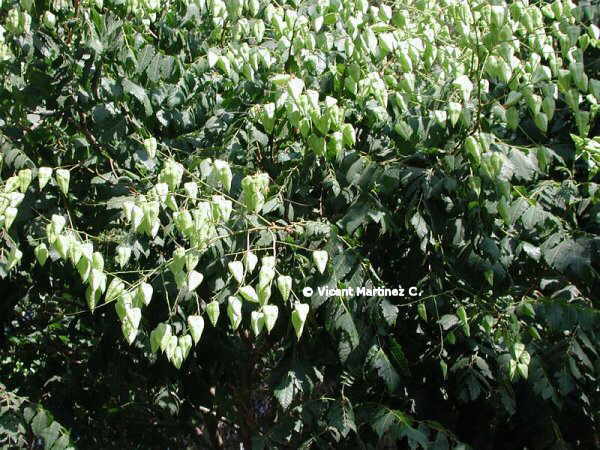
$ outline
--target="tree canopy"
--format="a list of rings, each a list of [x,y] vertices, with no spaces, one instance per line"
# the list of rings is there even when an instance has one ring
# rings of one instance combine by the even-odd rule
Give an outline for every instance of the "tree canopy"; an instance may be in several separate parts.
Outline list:
[[[249,449],[326,448],[523,449],[600,447],[599,337],[598,298],[600,291],[600,6],[595,2],[503,0],[280,0],[73,0],[0,0],[0,444],[7,448],[240,448]]]

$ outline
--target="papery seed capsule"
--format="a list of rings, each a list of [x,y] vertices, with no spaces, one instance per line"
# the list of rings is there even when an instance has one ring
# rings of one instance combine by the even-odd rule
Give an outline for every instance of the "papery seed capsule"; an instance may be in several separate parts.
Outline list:
[[[195,344],[199,343],[204,327],[204,319],[199,315],[191,315],[187,317],[187,321],[190,331],[192,337]]]
[[[212,325],[215,326],[218,320],[220,312],[219,304],[217,300],[210,302],[206,307],[206,312]]]
[[[34,253],[37,260],[40,265],[40,266],[44,266],[49,254],[48,250],[45,244],[41,243],[35,248]]]
[[[227,310],[231,325],[233,330],[236,330],[239,326],[241,322],[242,318],[242,313],[241,311],[242,307],[242,303],[238,298],[234,296],[230,296],[228,299],[228,306]]]
[[[42,190],[46,185],[50,179],[52,174],[52,168],[48,167],[42,167],[38,168],[38,174],[37,174],[39,186],[40,190]]]
[[[320,250],[315,250],[317,251],[313,251],[312,256],[313,261],[317,267],[318,271],[322,274],[325,270],[328,259],[328,254],[326,251]]]
[[[292,313],[291,317],[293,326],[298,340],[299,340],[303,332],[303,328],[309,311],[309,305],[307,304],[297,303]]]
[[[292,279],[290,276],[280,275],[277,279],[277,286],[280,293],[284,301],[287,301],[291,292],[292,284]]]
[[[68,170],[62,169],[57,169],[55,172],[55,176],[57,184],[64,195],[67,195],[68,193],[69,184],[70,180],[70,173]]]
[[[266,327],[268,333],[270,333],[274,326],[278,317],[278,307],[275,305],[263,305],[262,310],[264,314],[265,327]]]

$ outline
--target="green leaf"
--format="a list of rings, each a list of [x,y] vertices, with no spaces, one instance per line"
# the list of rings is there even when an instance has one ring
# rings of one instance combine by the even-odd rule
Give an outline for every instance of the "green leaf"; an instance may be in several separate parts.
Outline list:
[[[396,392],[400,385],[400,378],[383,349],[375,344],[369,351],[369,359],[371,367],[376,370],[381,379],[384,381],[387,388],[390,393]]]
[[[424,449],[428,449],[431,447],[429,441],[427,437],[423,432],[418,429],[414,428],[410,426],[406,426],[402,428],[402,435],[406,436],[409,442],[409,444],[412,448],[414,446],[413,443],[417,443]]]
[[[158,82],[161,78],[161,66],[162,58],[160,54],[156,54],[146,68],[146,72],[148,77],[150,81],[154,82]]]
[[[279,402],[283,409],[286,410],[291,404],[294,398],[295,390],[295,376],[292,372],[288,372],[282,379],[275,387],[273,392],[275,397]]]
[[[582,238],[575,240],[562,233],[555,233],[544,242],[540,248],[543,257],[549,266],[558,271],[565,274],[572,274],[579,277],[586,278],[589,276],[589,272],[591,261],[591,249],[592,241],[588,239]]]
[[[32,420],[31,425],[32,430],[35,435],[40,436],[43,431],[50,425],[51,419],[47,416],[46,411],[40,410]]]
[[[345,229],[348,234],[351,235],[362,225],[366,224],[369,220],[369,214],[370,210],[369,205],[365,202],[360,201],[354,204],[347,212],[341,220],[340,223]]]
[[[345,438],[346,438],[351,431],[357,432],[357,428],[353,409],[350,404],[347,406],[343,403],[335,403],[330,408],[327,415],[328,421],[330,425],[337,429],[340,434]]]
[[[149,98],[148,97],[145,90],[141,87],[128,79],[124,79],[122,82],[122,86],[125,93],[131,94],[133,96],[143,105],[146,116],[150,116],[153,113]]]
[[[373,429],[380,438],[389,433],[393,435],[398,433],[390,433],[393,431],[397,431],[401,429],[405,426],[410,426],[411,420],[406,414],[398,410],[394,410],[383,407],[376,411],[370,423]]]
[[[347,302],[341,298],[329,304],[330,316],[329,326],[330,326],[339,333],[339,338],[338,351],[341,361],[345,362],[349,358],[350,354],[359,344],[360,337],[354,318]]]
[[[392,304],[387,299],[383,299],[381,303],[381,311],[384,319],[390,326],[394,326],[399,312],[399,308]]]
[[[150,45],[146,45],[141,51],[137,57],[137,72],[140,73],[144,72],[154,57],[155,53],[155,48]]]
[[[59,423],[54,420],[50,425],[39,433],[39,437],[41,437],[44,441],[44,448],[49,449],[54,448],[53,444],[56,442],[60,435],[61,431],[61,427]]]

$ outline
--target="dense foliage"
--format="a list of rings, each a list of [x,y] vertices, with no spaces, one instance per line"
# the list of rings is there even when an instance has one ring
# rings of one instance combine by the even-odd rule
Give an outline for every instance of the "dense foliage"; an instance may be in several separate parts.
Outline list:
[[[8,448],[240,448],[478,448],[596,448],[600,446],[600,326],[597,305],[600,282],[600,9],[595,2],[470,0],[305,0],[164,0],[1,0],[0,5],[0,225],[0,381],[0,444]]]

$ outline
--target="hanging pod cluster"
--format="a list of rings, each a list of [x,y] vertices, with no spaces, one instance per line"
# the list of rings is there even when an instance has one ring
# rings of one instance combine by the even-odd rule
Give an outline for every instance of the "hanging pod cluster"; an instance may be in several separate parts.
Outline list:
[[[531,356],[522,342],[516,342],[511,345],[508,353],[501,355],[499,361],[510,378],[513,379],[517,376],[524,379],[528,379],[529,367],[531,360]]]
[[[28,8],[21,8],[17,6],[9,10],[6,15],[5,27],[7,31],[18,35],[25,33],[29,33],[31,28],[32,18],[27,9]]]
[[[126,0],[122,3],[128,14],[132,14],[141,19],[144,24],[148,26],[157,19],[157,15],[162,7],[162,6],[159,0]],[[90,0],[90,3],[95,4],[97,8],[102,9],[104,0]]]
[[[250,277],[257,266],[259,261],[252,251],[247,251],[241,261],[233,261],[228,264],[228,270],[236,284],[241,285],[238,290],[238,295],[232,295],[227,298],[225,306],[230,328],[234,331],[239,328],[243,320],[244,302],[248,302],[253,309],[250,313],[250,328],[255,336],[259,336],[264,329],[269,334],[276,324],[279,313],[279,306],[269,303],[273,282],[276,285],[284,302],[288,302],[292,288],[292,277],[284,275],[276,276],[275,265],[276,261],[273,256],[265,256],[260,259],[260,268],[258,272],[258,283],[254,286],[243,284],[246,277]],[[201,315],[191,315],[187,317],[188,332],[179,336],[175,335],[173,327],[166,323],[159,324],[150,334],[151,350],[156,353],[159,349],[178,369],[188,355],[193,345],[199,344],[206,323]],[[309,305],[296,302],[292,305],[291,319],[297,338],[301,337],[309,310]],[[204,311],[213,327],[217,325],[220,314],[220,304],[216,299],[206,305]],[[179,249],[172,259],[178,264],[184,264],[185,252]],[[117,305],[122,305],[123,292],[117,293],[111,294],[119,299]],[[137,317],[137,311],[128,313]],[[126,294],[124,308],[128,303]]]
[[[51,251],[60,259],[73,265],[78,272],[83,283],[87,285],[86,298],[89,307],[93,311],[106,289],[107,283],[107,275],[104,269],[104,256],[99,252],[94,250],[93,242],[81,240],[76,230],[66,228],[67,222],[66,217],[59,215],[53,215],[46,227],[46,238],[50,248],[43,241],[33,250],[40,266],[45,264]]]
[[[119,318],[121,321],[123,334],[129,344],[132,344],[137,335],[142,315],[142,308],[149,305],[152,299],[153,289],[151,285],[143,281],[136,286],[126,290],[123,281],[116,277],[110,283],[106,293],[105,302],[115,301],[115,309]]]
[[[145,195],[139,195],[133,200],[123,202],[123,216],[130,224],[132,233],[142,233],[154,238],[157,234],[161,225],[160,216],[161,211],[171,215],[176,228],[190,243],[192,247],[199,249],[205,248],[209,241],[216,236],[215,224],[229,220],[233,209],[233,203],[222,195],[212,195],[200,200],[198,184],[194,181],[189,181],[182,184],[184,173],[184,169],[181,164],[173,160],[167,160],[158,178],[158,183]],[[225,161],[208,159],[204,161],[201,166],[203,170],[199,176],[212,186],[221,188],[227,191],[231,188],[232,174],[229,164]],[[155,143],[150,141],[148,145],[151,153],[155,147]]]
[[[189,332],[178,336],[174,332],[170,324],[163,323],[159,324],[150,334],[151,351],[155,354],[159,349],[175,367],[179,369],[184,361],[187,357],[194,344],[197,344],[202,334],[204,327],[204,321],[201,316],[188,316],[188,323]]]
[[[18,214],[18,209],[25,197],[34,177],[38,179],[39,191],[43,190],[46,186],[54,173],[55,183],[64,195],[68,194],[70,176],[70,172],[65,169],[56,169],[54,172],[51,168],[45,167],[41,167],[33,170],[28,168],[21,169],[14,175],[4,180],[0,197],[0,226],[2,226],[7,230],[11,228]],[[19,264],[23,255],[17,245],[13,245],[7,253],[6,258],[6,269],[11,270]],[[34,253],[42,266],[46,261],[48,256],[48,250],[46,244],[42,243],[35,248]],[[61,237],[61,241],[67,240],[67,237]],[[3,158],[0,154],[0,164]]]
[[[124,269],[129,267],[134,250],[136,235],[144,235],[152,239],[157,237],[166,218],[189,244],[189,247],[178,246],[164,266],[172,275],[178,288],[188,294],[197,290],[203,281],[204,275],[196,270],[202,255],[217,236],[217,227],[229,221],[234,210],[232,201],[224,194],[231,190],[233,175],[229,164],[222,160],[204,159],[199,165],[199,169],[188,182],[184,167],[177,161],[167,159],[157,177],[156,182],[145,194],[136,195],[122,203],[122,217],[129,225],[129,235],[114,247],[114,263]],[[45,242],[40,242],[33,250],[38,263],[43,266],[51,256],[70,264],[77,270],[86,289],[86,299],[91,312],[97,307],[103,296],[105,303],[113,303],[126,341],[131,344],[135,341],[142,323],[143,309],[151,303],[154,290],[148,279],[143,277],[133,284],[106,272],[104,258],[91,241],[81,239],[80,233],[68,226],[68,220],[65,216],[54,214],[46,227]],[[289,303],[293,287],[292,276],[277,273],[275,256],[264,256],[260,259],[249,249],[240,260],[229,261],[227,268],[239,290],[227,298],[226,307],[231,329],[236,330],[242,322],[243,301],[251,304],[250,327],[255,336],[272,331],[279,315],[279,306],[269,303],[274,285],[285,303],[290,304],[291,323],[299,340],[302,335],[310,306],[297,302]],[[3,225],[9,229],[17,214],[17,210],[35,175],[40,189],[45,189],[54,174],[54,183],[63,195],[68,195],[70,174],[67,169],[42,167],[34,171],[25,168],[4,182],[0,203]],[[176,367],[180,367],[194,345],[200,341],[204,327],[204,317],[200,314],[187,316],[187,331],[177,335],[171,325],[163,322],[151,332],[150,339],[152,351],[161,350]],[[268,195],[270,178],[265,174],[260,173],[242,178],[240,202],[250,214],[260,212]],[[214,300],[206,304],[204,312],[213,326],[217,325],[220,312],[219,301]],[[324,273],[328,258],[327,251],[317,250],[311,254],[318,271]],[[325,99],[327,120],[341,120],[342,114],[333,101]],[[144,148],[150,157],[155,158],[158,146],[154,137],[144,140]],[[20,261],[22,254],[15,246],[8,255],[11,268]],[[257,268],[256,284],[246,284]],[[291,94],[298,100],[298,92]],[[353,129],[348,136],[354,138]]]
[[[424,132],[425,126],[414,123],[422,117],[445,128],[449,125],[469,128],[482,118],[516,131],[524,120],[530,120],[542,134],[551,130],[557,102],[562,98],[569,105],[581,134],[586,134],[598,110],[581,104],[598,105],[599,80],[588,79],[584,69],[583,52],[590,46],[599,47],[600,30],[596,24],[580,25],[581,11],[571,0],[559,0],[543,5],[521,0],[509,3],[465,2],[445,1],[435,7],[436,15],[411,14],[408,9],[371,5],[367,2],[324,1],[309,5],[301,15],[294,9],[256,0],[228,2],[216,1],[196,1],[199,10],[212,17],[216,37],[232,19],[232,41],[223,48],[211,47],[207,53],[206,70],[217,69],[234,84],[241,79],[256,80],[256,74],[285,66],[293,57],[299,69],[293,74],[276,71],[269,77],[276,89],[270,100],[251,109],[251,116],[269,134],[276,133],[284,122],[302,136],[307,150],[332,160],[339,159],[355,145],[356,136],[352,125],[345,122],[345,109],[340,104],[344,94],[350,95],[367,114],[373,124],[385,124],[391,118],[398,136],[407,141]],[[333,95],[321,97],[313,80],[326,72],[333,85]],[[437,103],[442,107],[431,111],[420,111],[422,100]],[[344,61],[334,67],[326,62],[333,51]],[[274,46],[259,45],[268,34],[276,41]],[[531,116],[523,116],[521,103],[527,104]],[[504,100],[497,98],[498,87],[505,91]],[[389,99],[394,116],[390,118],[387,111]],[[436,77],[426,76],[434,69]]]
[[[251,213],[259,213],[264,205],[269,189],[269,179],[267,174],[261,173],[254,175],[249,175],[244,178],[241,183],[242,189],[242,199],[243,203]]]
[[[258,283],[254,286],[244,284],[246,278],[250,278],[258,263],[258,259],[252,251],[247,251],[242,261],[233,261],[228,264],[229,270],[236,283],[241,285],[238,290],[239,295],[229,296],[227,303],[227,312],[231,327],[234,331],[238,328],[242,320],[243,300],[258,308],[252,311],[250,317],[250,324],[253,332],[257,337],[265,327],[269,334],[275,325],[279,312],[278,306],[268,303],[272,293],[272,285],[274,280],[284,302],[288,300],[292,287],[292,280],[290,276],[280,275],[276,278],[276,258],[272,256],[261,257],[258,275]]]
[[[229,163],[221,160],[205,159],[198,164],[198,172],[187,182],[184,168],[177,161],[167,160],[157,178],[157,183],[144,194],[123,202],[123,218],[130,223],[131,238],[140,233],[152,238],[157,236],[162,225],[161,217],[166,216],[190,247],[177,246],[165,266],[172,275],[178,288],[188,294],[198,290],[205,276],[196,270],[203,253],[219,239],[217,227],[229,221],[234,210],[233,202],[223,194],[212,194],[216,191],[230,192],[233,176]],[[240,260],[229,261],[226,266],[234,285],[239,286],[236,294],[228,297],[225,304],[231,330],[238,329],[243,319],[244,302],[248,302],[254,310],[250,314],[250,328],[257,337],[263,330],[271,333],[279,315],[279,306],[269,303],[274,284],[285,303],[289,300],[292,290],[292,278],[276,272],[276,257],[270,256],[258,257],[249,249]],[[194,345],[200,341],[205,324],[203,314],[188,315],[186,332],[177,334],[169,323],[162,323],[151,332],[151,346],[154,352],[160,349],[176,367],[180,367]],[[117,312],[123,323],[123,332],[129,343],[134,341],[140,322],[142,308],[148,304],[152,294],[151,286],[143,281],[134,291],[126,289],[123,281],[115,277],[108,288],[107,301],[115,301]],[[241,181],[240,203],[244,208],[236,213],[260,213],[269,192],[269,178],[265,173],[245,176]],[[308,313],[308,305],[296,303],[291,309],[292,324],[299,339]],[[132,255],[132,246],[124,241],[116,247],[115,261],[122,267],[126,267]],[[205,305],[204,312],[213,326],[217,326],[221,305],[216,299]],[[319,271],[323,273],[327,260],[327,252],[317,251],[312,255]],[[156,144],[151,138],[144,143],[148,153],[154,155]],[[245,284],[259,266],[256,285]]]
[[[25,196],[25,193],[31,181],[31,169],[23,169],[17,174],[7,179],[0,194],[0,222],[7,230],[11,227],[18,213],[18,208]]]
[[[10,227],[16,216],[18,206],[20,205],[32,181],[35,173],[37,177],[40,191],[44,189],[52,176],[53,170],[47,167],[40,167],[34,171],[28,168],[19,170],[18,173],[8,178],[4,181],[2,191],[0,194],[0,219],[4,216],[3,221],[6,228]],[[55,172],[55,181],[63,194],[67,195],[69,186],[70,172],[65,169],[57,169]]]
[[[141,234],[153,239],[158,235],[162,226],[161,219],[166,216],[189,245],[188,249],[179,245],[165,265],[172,274],[178,288],[186,293],[197,291],[205,276],[196,270],[202,255],[217,235],[217,226],[230,220],[233,210],[233,202],[223,194],[204,193],[197,182],[204,183],[210,190],[228,192],[231,188],[233,174],[228,163],[221,160],[206,159],[201,162],[195,180],[185,181],[185,168],[179,163],[169,158],[164,163],[155,183],[146,193],[122,202],[123,219],[130,225],[130,235],[115,247],[114,262],[123,269],[130,264],[135,236]],[[44,265],[51,254],[73,265],[86,285],[86,298],[91,311],[95,309],[103,295],[106,303],[113,302],[126,340],[131,345],[136,338],[141,325],[143,308],[150,304],[153,294],[153,286],[143,278],[133,285],[114,275],[111,280],[104,267],[104,258],[89,241],[82,241],[76,231],[67,227],[67,219],[60,215],[53,215],[46,228],[46,243],[41,243],[34,249],[39,265]],[[290,276],[276,274],[274,256],[261,257],[257,285],[245,285],[244,281],[258,266],[259,258],[251,251],[247,251],[241,261],[231,261],[227,267],[233,279],[240,287],[238,296],[229,296],[227,303],[227,313],[233,330],[238,328],[242,320],[242,300],[256,304],[259,308],[250,314],[250,327],[257,336],[265,329],[270,333],[276,323],[279,312],[278,306],[268,303],[275,283],[284,302],[288,302],[292,289],[292,280]],[[161,350],[176,367],[180,367],[194,345],[200,341],[204,327],[204,318],[199,313],[187,317],[187,332],[176,335],[170,324],[162,323],[151,332],[150,338],[152,351]],[[260,212],[270,189],[266,174],[247,175],[241,182],[241,203],[252,213]],[[6,226],[11,226],[11,208],[18,206],[32,179],[32,172],[26,168],[7,181],[2,199]],[[62,169],[39,168],[38,172],[39,188],[45,188],[54,171],[56,184],[66,196],[69,183],[69,172]],[[292,314],[292,323],[299,339],[308,311],[308,305],[295,305]],[[205,312],[212,326],[217,326],[220,306],[216,300],[206,304]],[[150,157],[156,157],[157,143],[152,137],[143,142]],[[326,261],[316,258],[318,267],[321,272]],[[17,262],[21,255],[16,248],[12,257]]]
[[[288,302],[292,289],[292,278],[287,275],[280,274],[276,277],[276,259],[272,256],[265,256],[261,258],[257,285],[244,284],[245,279],[252,276],[259,259],[252,252],[248,250],[241,261],[233,261],[228,264],[228,269],[235,282],[240,285],[238,291],[239,295],[229,296],[227,302],[227,312],[232,330],[237,330],[242,320],[243,299],[257,309],[252,311],[250,315],[250,326],[256,337],[265,329],[270,333],[276,322],[279,312],[278,306],[269,303],[274,282],[284,302]],[[291,315],[292,324],[299,340],[301,336],[309,310],[309,305],[293,301]],[[313,259],[319,271],[323,273],[327,260],[327,251],[313,251]],[[213,303],[209,305],[216,313],[218,319],[218,305]]]
[[[334,97],[326,96],[324,100],[320,101],[318,92],[310,89],[305,90],[304,82],[300,79],[291,77],[285,74],[278,74],[271,77],[271,81],[277,90],[277,98],[275,102],[265,104],[253,110],[253,118],[262,125],[267,133],[273,133],[279,115],[298,131],[305,141],[308,149],[318,156],[323,156],[329,159],[340,159],[343,155],[343,148],[352,148],[356,142],[356,135],[353,126],[349,123],[345,123],[345,113]]]
[[[4,37],[5,29],[1,24],[0,26],[0,62],[6,61],[10,60],[13,56],[9,46],[6,42]]]
[[[250,81],[254,81],[257,74],[269,67],[274,61],[269,51],[265,48],[250,47],[245,43],[239,46],[235,46],[231,45],[225,49],[212,48],[208,50],[206,57],[206,64],[209,69],[217,69],[226,77],[230,79],[234,82],[239,82],[241,78]],[[251,25],[246,21],[241,21],[236,25],[240,35],[246,37],[250,35],[260,42],[265,31],[263,20],[257,20]]]
[[[527,125],[542,136],[552,132],[558,108],[565,104],[581,136],[574,136],[578,158],[593,166],[598,163],[597,140],[587,137],[600,109],[600,83],[585,66],[583,54],[589,47],[600,48],[600,28],[580,21],[581,10],[570,0],[539,3],[522,0],[504,2],[440,0],[391,5],[370,2],[333,0],[283,5],[261,0],[195,0],[188,5],[196,8],[209,34],[194,70],[228,89],[261,86],[248,116],[271,137],[293,136],[304,155],[312,154],[334,165],[349,153],[357,151],[357,132],[352,123],[384,129],[397,142],[426,141],[433,129],[442,141],[453,136],[459,126],[464,140],[457,142],[455,156],[469,160],[472,171],[466,186],[479,199],[488,187],[496,193],[498,217],[507,225],[512,225],[513,191],[506,148],[490,130],[501,130],[501,136],[510,136]],[[182,297],[192,298],[209,290],[201,260],[227,231],[239,232],[238,222],[257,221],[269,199],[271,181],[266,173],[245,174],[232,190],[234,176],[229,162],[209,157],[188,167],[159,151],[159,142],[145,131],[141,144],[146,155],[160,170],[152,186],[141,195],[132,196],[122,203],[122,217],[128,225],[127,235],[117,244],[108,264],[127,270],[132,268],[139,241],[145,239],[169,249],[164,262],[153,274],[171,275]],[[279,292],[284,305],[289,305],[291,324],[300,340],[310,308],[293,296],[293,278],[277,271],[275,256],[257,256],[248,245],[243,257],[225,262],[225,277],[233,295],[210,301],[187,317],[187,328],[182,332],[165,322],[151,332],[152,351],[160,350],[178,368],[201,339],[206,320],[216,327],[223,307],[232,330],[239,329],[248,310],[250,328],[255,335],[272,332],[281,311],[273,302],[273,293]],[[54,215],[48,223],[44,242],[36,243],[34,254],[41,266],[51,257],[74,265],[86,287],[86,299],[92,312],[104,294],[105,302],[113,302],[126,340],[132,344],[142,323],[142,312],[153,297],[152,279],[142,277],[134,284],[108,274],[100,251],[69,226],[65,216]],[[64,168],[21,169],[3,182],[0,194],[0,224],[8,231],[18,221],[18,208],[36,176],[40,190],[52,185],[68,197],[71,172]],[[23,0],[19,7],[8,8],[0,34],[0,61],[11,56],[5,38],[30,33],[34,1]],[[122,6],[147,27],[163,6],[155,0],[126,0]],[[48,33],[71,6],[66,0],[55,0],[42,19]],[[526,373],[527,355],[515,344],[511,361],[512,373]],[[326,250],[314,250],[310,256],[317,273],[326,275],[329,256]],[[14,245],[4,255],[9,270],[19,265],[23,253]],[[550,163],[550,154],[541,147],[536,156],[539,166],[545,170]],[[466,336],[471,326],[463,308],[456,311]],[[102,0],[93,0],[87,4],[102,8]],[[427,311],[422,306],[418,313],[426,321]],[[485,273],[489,283],[494,273]],[[198,20],[190,13],[187,20]]]

